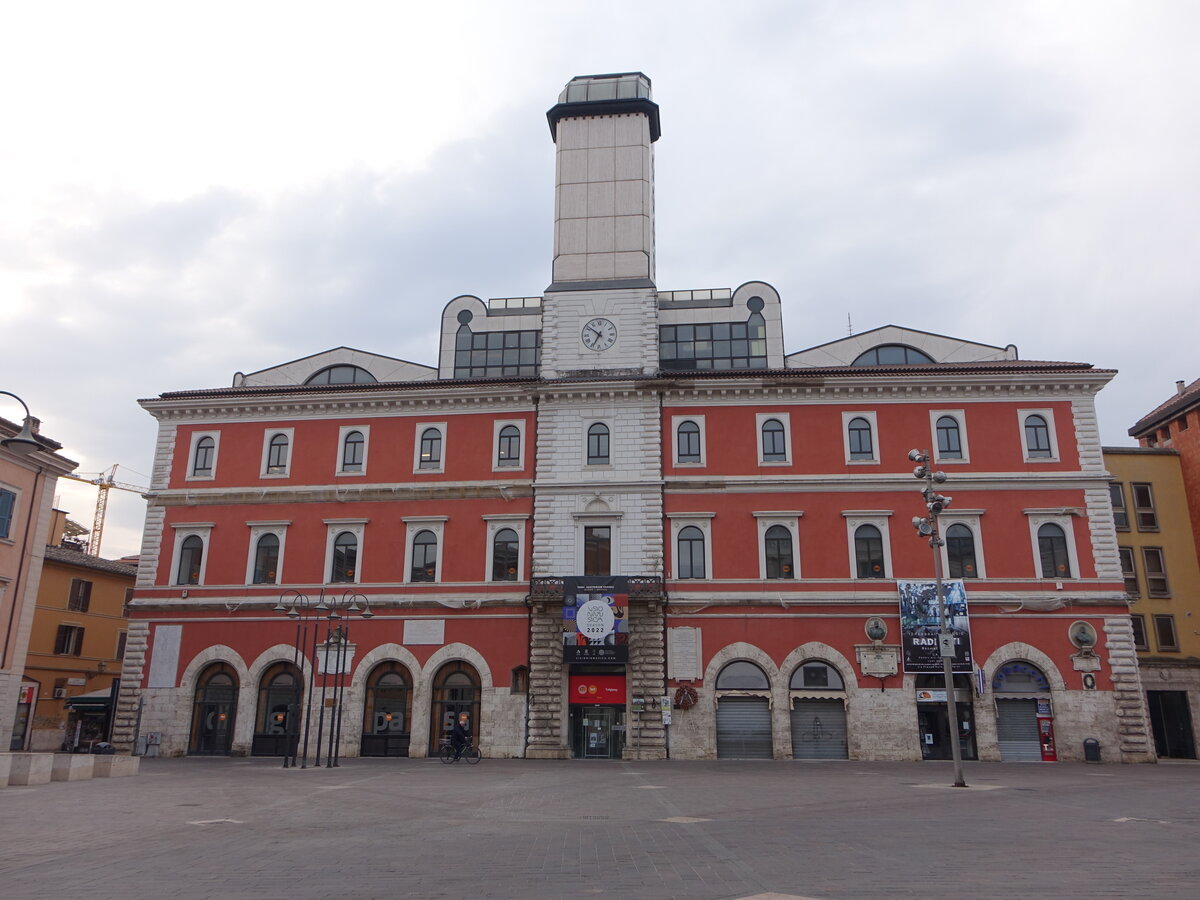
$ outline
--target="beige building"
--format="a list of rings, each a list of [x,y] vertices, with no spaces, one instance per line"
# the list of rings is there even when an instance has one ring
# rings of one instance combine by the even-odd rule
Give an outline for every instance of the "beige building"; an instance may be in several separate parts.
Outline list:
[[[25,670],[25,683],[34,685],[35,702],[24,748],[34,751],[53,751],[61,749],[88,749],[93,743],[110,737],[112,700],[110,694],[119,681],[127,631],[126,605],[134,583],[137,566],[89,555],[79,546],[60,540],[46,548]]]
[[[1105,447],[1104,460],[1113,480],[1110,486],[1122,570],[1130,599],[1135,641],[1145,687],[1157,753],[1162,758],[1196,758],[1195,722],[1200,721],[1200,571],[1179,454],[1173,449]]]

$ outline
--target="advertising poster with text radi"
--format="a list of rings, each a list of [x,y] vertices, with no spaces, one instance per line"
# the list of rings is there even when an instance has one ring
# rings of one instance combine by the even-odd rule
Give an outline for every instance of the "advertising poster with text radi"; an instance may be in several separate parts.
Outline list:
[[[563,631],[564,663],[625,663],[628,659],[628,589],[626,577],[577,577],[564,579]]]
[[[940,617],[935,581],[930,581],[898,581],[903,666],[906,673],[936,673],[944,671],[939,648]],[[949,580],[943,582],[948,628],[954,635],[955,655],[952,661],[952,671],[959,673],[973,673],[968,611],[965,588],[962,580]]]

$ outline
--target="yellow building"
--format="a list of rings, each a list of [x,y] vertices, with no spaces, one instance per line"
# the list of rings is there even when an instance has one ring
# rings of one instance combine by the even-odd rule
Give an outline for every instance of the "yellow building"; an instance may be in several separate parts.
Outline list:
[[[1112,479],[1110,487],[1122,569],[1131,603],[1135,639],[1158,755],[1165,758],[1196,758],[1195,722],[1200,721],[1200,571],[1179,454],[1171,449],[1105,447],[1104,460]]]
[[[111,716],[109,694],[120,675],[127,627],[126,604],[134,583],[137,566],[91,556],[70,542],[46,548],[23,681],[34,684],[35,704],[25,746],[31,750],[88,749],[92,743],[108,738]]]

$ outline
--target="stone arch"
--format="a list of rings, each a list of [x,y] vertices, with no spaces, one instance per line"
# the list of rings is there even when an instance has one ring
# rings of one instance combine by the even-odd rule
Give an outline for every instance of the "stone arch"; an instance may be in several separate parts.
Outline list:
[[[297,665],[301,672],[301,699],[307,700],[312,681],[311,664],[308,658],[302,653],[297,661],[294,645],[276,644],[260,653],[247,667],[246,677],[239,689],[237,724],[235,732],[235,742],[240,735],[244,743],[244,755],[249,755],[252,746],[258,705],[259,682],[266,669],[278,662],[285,662]],[[308,702],[302,702],[298,715],[297,729],[303,731]]]
[[[340,752],[345,756],[358,755],[362,737],[366,681],[372,671],[383,662],[397,661],[408,669],[413,685],[413,717],[409,724],[410,734],[416,729],[419,717],[416,712],[417,697],[424,677],[421,664],[410,650],[397,643],[385,643],[376,647],[363,656],[355,666],[349,682],[346,686],[345,713],[343,717]]]
[[[439,648],[426,662],[424,666],[414,668],[413,719],[411,731],[410,756],[426,756],[429,742],[430,712],[432,701],[432,685],[435,674],[444,664],[457,660],[465,661],[474,667],[480,678],[481,696],[481,716],[485,708],[482,702],[491,695],[494,687],[490,666],[478,651],[466,644],[452,643]],[[477,740],[482,739],[484,735],[478,735]]]
[[[1057,666],[1049,656],[1035,647],[1023,642],[1010,642],[999,647],[990,654],[983,666],[989,692],[991,683],[997,670],[1006,663],[1019,660],[1028,662],[1038,667],[1045,675],[1052,691],[1066,691],[1066,684]]]
[[[800,663],[812,659],[823,661],[837,669],[843,680],[848,698],[858,693],[860,689],[857,682],[858,674],[852,663],[841,653],[829,645],[816,641],[810,641],[794,649],[783,661],[779,669],[785,692],[789,689],[792,674]]]
[[[200,650],[188,663],[181,674],[176,698],[177,722],[189,722],[185,748],[191,748],[191,723],[198,676],[213,663],[224,662],[234,669],[238,678],[237,706],[229,751],[234,755],[244,755],[248,750],[252,735],[254,709],[246,710],[246,686],[249,676],[247,667],[241,654],[227,645],[217,644]]]
[[[713,656],[705,670],[703,685],[708,687],[709,700],[703,704],[707,720],[705,724],[715,752],[717,699],[716,680],[721,669],[729,663],[740,660],[751,662],[760,667],[766,675],[770,686],[770,696],[773,756],[778,759],[783,755],[780,735],[786,733],[785,718],[787,714],[787,681],[781,678],[780,671],[769,655],[759,647],[745,642],[735,642],[724,647]]]

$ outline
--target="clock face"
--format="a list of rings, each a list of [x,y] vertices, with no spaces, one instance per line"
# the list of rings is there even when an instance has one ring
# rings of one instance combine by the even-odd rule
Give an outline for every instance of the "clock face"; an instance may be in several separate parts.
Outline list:
[[[586,347],[595,351],[604,351],[613,346],[617,337],[617,330],[615,324],[608,319],[600,317],[591,319],[584,325],[581,334],[582,341]]]

